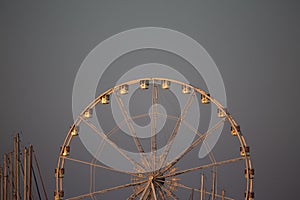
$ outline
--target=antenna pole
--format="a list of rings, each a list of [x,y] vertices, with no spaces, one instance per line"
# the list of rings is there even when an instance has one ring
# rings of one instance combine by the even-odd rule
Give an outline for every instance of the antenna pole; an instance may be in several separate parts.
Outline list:
[[[25,146],[24,152],[24,156],[23,154],[24,160],[24,171],[23,186],[23,192],[24,192],[23,196],[23,200],[26,200],[27,194],[27,150]]]
[[[29,159],[28,163],[29,161],[28,176],[28,195],[27,200],[31,200],[31,196],[32,184],[32,159],[33,147],[31,144],[29,147]]]
[[[204,174],[202,174],[201,177],[201,185],[200,192],[201,190],[200,196],[200,200],[205,200],[205,196],[204,185]]]
[[[7,167],[8,169],[7,160],[7,155],[5,152],[4,156],[4,160],[3,173],[3,200],[7,200]]]
[[[215,192],[216,186],[215,188],[216,180],[216,171],[213,171],[213,179],[212,192],[212,200],[215,200]]]
[[[20,200],[19,189],[19,135],[18,133],[14,139],[14,176],[15,190],[15,194],[16,200]]]
[[[3,170],[0,166],[0,199],[3,200]]]
[[[225,190],[223,188],[222,193],[222,200],[225,200]]]
[[[189,200],[193,200],[194,194],[194,188],[193,190],[192,188],[191,193]]]
[[[8,175],[9,179],[9,199],[12,200],[13,200],[13,163],[12,158],[13,156],[13,152],[10,152],[9,155],[9,177]]]

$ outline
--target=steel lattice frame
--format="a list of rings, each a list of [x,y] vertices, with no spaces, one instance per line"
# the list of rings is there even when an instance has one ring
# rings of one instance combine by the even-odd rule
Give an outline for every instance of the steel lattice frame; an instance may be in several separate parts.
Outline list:
[[[182,188],[200,193],[201,200],[209,199],[205,196],[210,196],[210,199],[234,199],[227,196],[222,192],[222,194],[215,193],[215,183],[213,180],[212,192],[205,191],[203,187],[197,188],[192,188],[180,183],[176,178],[176,176],[190,172],[210,168],[215,169],[219,166],[244,160],[245,166],[245,179],[246,183],[245,194],[245,200],[254,200],[253,185],[254,170],[251,163],[249,148],[243,135],[242,135],[238,124],[224,107],[219,102],[204,91],[196,87],[179,81],[163,78],[144,78],[126,82],[116,86],[106,91],[93,100],[82,112],[71,127],[62,145],[55,173],[56,184],[55,197],[56,200],[64,199],[63,184],[63,178],[65,162],[70,161],[81,163],[94,168],[101,168],[109,170],[113,172],[130,174],[133,177],[129,183],[121,184],[117,186],[111,187],[96,191],[89,191],[84,194],[77,196],[69,197],[66,199],[80,199],[87,198],[96,199],[96,195],[124,188],[133,187],[133,193],[129,196],[123,198],[132,199],[179,199],[173,191],[176,188]],[[158,170],[145,173],[143,171],[143,167],[155,168],[156,164],[162,166],[168,154],[168,146],[164,152],[162,162],[157,164],[156,153],[152,155],[154,159],[152,161],[145,157],[146,164],[142,166],[138,163],[134,163],[138,166],[136,173],[127,172],[119,170],[100,164],[96,164],[96,160],[89,162],[76,159],[64,154],[65,148],[70,146],[75,135],[71,132],[83,122],[106,140],[112,146],[131,162],[135,162],[123,152],[122,148],[119,147],[107,137],[115,132],[119,128],[116,127],[106,134],[99,130],[85,119],[84,114],[101,102],[102,96],[115,94],[117,102],[122,110],[124,118],[124,123],[126,123],[131,133],[138,151],[143,156],[144,150],[138,138],[135,134],[134,128],[129,122],[135,118],[129,116],[122,102],[122,98],[118,98],[120,87],[126,85],[138,84],[142,81],[149,81],[150,86],[154,86],[156,82],[167,81],[184,86],[192,90],[188,100],[180,117],[166,115],[165,117],[176,119],[176,124],[168,140],[167,145],[172,146],[172,140],[177,134],[179,126],[183,123],[189,127],[189,123],[183,120],[184,113],[187,112],[193,93],[197,93],[203,96],[211,103],[215,105],[224,118],[217,123],[203,134],[200,134],[199,131],[192,127],[189,128],[196,133],[198,137],[193,141],[191,145],[187,148],[174,160]],[[212,153],[209,154],[211,162],[210,164],[202,165],[195,167],[176,171],[173,166],[192,150],[197,147],[212,131],[226,121],[230,123],[232,131],[240,143],[240,157],[220,161],[216,161]],[[151,144],[151,152],[156,152],[157,146],[155,127],[155,119],[151,126],[152,131]],[[152,104],[156,104],[155,93],[155,87],[152,87]],[[153,116],[162,113],[155,113],[155,108],[152,111]],[[144,116],[135,116],[137,118]]]

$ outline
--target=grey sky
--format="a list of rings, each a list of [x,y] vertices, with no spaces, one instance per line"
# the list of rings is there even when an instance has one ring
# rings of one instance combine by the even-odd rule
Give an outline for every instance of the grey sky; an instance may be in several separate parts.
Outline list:
[[[228,106],[231,113],[240,123],[245,133],[246,138],[251,147],[253,161],[256,171],[255,185],[254,189],[258,199],[290,199],[298,197],[299,173],[300,162],[297,148],[299,144],[298,117],[300,110],[299,103],[299,46],[300,25],[299,3],[294,1],[164,1],[96,1],[91,2],[75,1],[30,1],[24,2],[0,1],[0,70],[1,111],[0,136],[0,155],[12,148],[11,139],[16,132],[22,131],[25,144],[33,143],[37,150],[44,177],[47,181],[47,191],[51,196],[54,189],[54,174],[59,148],[73,119],[71,106],[73,82],[77,71],[85,56],[99,43],[110,36],[125,30],[137,27],[153,26],[169,28],[185,33],[199,42],[206,49],[218,66],[226,87]]]

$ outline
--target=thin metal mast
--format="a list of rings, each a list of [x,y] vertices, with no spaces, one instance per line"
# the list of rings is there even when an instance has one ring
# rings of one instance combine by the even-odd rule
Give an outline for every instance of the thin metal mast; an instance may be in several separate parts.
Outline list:
[[[31,200],[32,183],[32,159],[33,147],[31,144],[29,147],[29,157],[28,160],[29,158],[28,162],[29,164],[28,171],[28,187],[27,200]]]
[[[225,190],[223,188],[222,193],[222,200],[225,200]]]
[[[24,152],[24,156],[23,154],[24,160],[24,167],[23,165],[24,169],[24,173],[23,184],[23,190],[24,194],[23,195],[23,199],[26,200],[27,194],[27,150],[25,146]]]
[[[0,167],[0,199],[3,200],[3,169],[4,168]]]
[[[9,155],[9,177],[8,175],[9,179],[9,199],[12,200],[13,200],[13,163],[12,158],[13,156],[13,152],[10,152]]]
[[[8,174],[7,171],[8,167],[7,160],[7,155],[5,152],[4,156],[4,160],[3,171],[3,177],[4,175],[3,180],[3,200],[7,200],[7,178]]]
[[[204,184],[204,174],[202,174],[201,177],[201,189],[200,187],[201,192],[200,196],[200,200],[205,200]]]
[[[19,187],[19,135],[18,133],[14,139],[14,177],[15,189],[14,193],[15,191],[15,198],[16,200],[20,200]]]
[[[192,188],[191,193],[189,200],[193,200],[194,194],[194,188],[193,190]]]
[[[216,190],[215,192],[216,188],[216,172],[214,168],[213,174],[213,178],[212,193],[212,200],[215,200],[215,194]]]

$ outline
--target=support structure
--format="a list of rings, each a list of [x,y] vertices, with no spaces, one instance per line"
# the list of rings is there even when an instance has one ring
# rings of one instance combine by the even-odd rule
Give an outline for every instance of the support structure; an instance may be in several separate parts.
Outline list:
[[[13,139],[13,151],[3,155],[3,164],[0,165],[0,200],[30,200],[34,198],[35,193],[32,193],[32,184],[35,184],[36,190],[35,190],[39,196],[39,200],[41,198],[40,192],[38,184],[42,184],[45,200],[48,200],[44,184],[41,173],[36,156],[33,153],[33,146],[26,147],[21,149],[23,146],[20,139],[19,134],[15,134],[17,135]],[[33,166],[34,163],[38,171],[38,179],[35,173]]]

